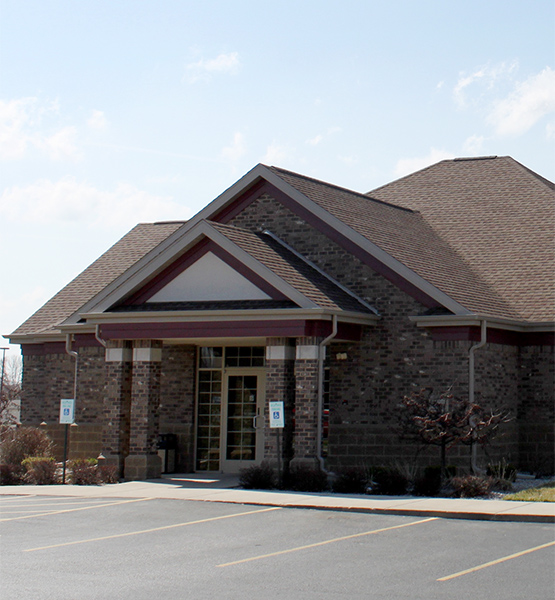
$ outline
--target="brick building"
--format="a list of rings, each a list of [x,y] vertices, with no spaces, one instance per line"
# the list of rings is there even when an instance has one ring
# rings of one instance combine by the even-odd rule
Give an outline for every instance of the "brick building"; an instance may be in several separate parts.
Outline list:
[[[489,409],[508,409],[513,417],[480,461],[504,457],[526,470],[553,471],[554,450],[554,185],[507,156],[443,161],[364,195],[281,169],[258,165],[189,221],[139,224],[8,337],[21,345],[24,359],[22,423],[36,426],[44,421],[55,436],[60,398],[76,397],[76,427],[72,431],[72,453],[84,456],[104,455],[128,479],[154,477],[162,471],[157,445],[160,434],[173,434],[177,441],[175,469],[184,472],[208,470],[233,472],[263,460],[306,461],[332,469],[347,465],[384,464],[413,457],[416,449],[399,439],[394,430],[402,397],[424,387],[472,398]],[[285,429],[270,429],[268,405],[272,401],[284,401]],[[469,465],[470,449],[462,446],[449,453],[449,461]],[[437,463],[437,451],[420,454],[422,462]]]

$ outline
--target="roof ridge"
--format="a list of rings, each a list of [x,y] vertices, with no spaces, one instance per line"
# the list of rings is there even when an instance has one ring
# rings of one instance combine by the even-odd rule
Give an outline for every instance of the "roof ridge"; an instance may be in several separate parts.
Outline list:
[[[408,212],[417,213],[418,211],[405,207],[397,205],[375,198],[368,196],[366,193],[360,192],[312,177],[308,176],[281,168],[279,167],[272,166],[266,167],[279,175],[279,173],[283,173],[321,185],[354,195],[365,201],[370,200],[377,203]]]
[[[551,190],[555,190],[555,183],[540,175],[515,159],[509,156],[503,158],[506,158],[510,160],[527,173],[531,175],[541,183],[547,185]]]
[[[329,274],[317,265],[284,241],[275,234],[267,229],[257,234],[262,240],[264,235],[265,236],[269,237],[286,250],[295,256],[310,268],[315,271],[327,280],[334,286],[338,288],[375,314],[379,315],[378,311],[371,305],[347,287],[342,284]]]
[[[376,192],[384,188],[392,185],[414,176],[415,175],[423,172],[435,167],[441,163],[450,162],[454,162],[454,159],[444,159],[442,160],[422,168],[416,171],[409,173],[398,178],[392,181],[382,185],[369,191],[364,194],[369,198],[371,193]]]

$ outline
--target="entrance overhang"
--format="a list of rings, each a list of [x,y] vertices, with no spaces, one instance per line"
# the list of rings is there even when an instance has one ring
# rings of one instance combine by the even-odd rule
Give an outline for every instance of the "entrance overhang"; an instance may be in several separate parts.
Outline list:
[[[318,309],[302,310],[236,311],[222,311],[217,313],[206,311],[159,313],[155,315],[151,312],[115,313],[91,313],[82,315],[86,321],[85,326],[97,326],[100,337],[105,340],[132,339],[158,339],[167,340],[229,338],[304,337],[326,337],[332,330],[332,312]],[[360,341],[363,326],[373,325],[379,320],[379,316],[342,312],[338,316],[338,330],[337,339],[347,341]]]

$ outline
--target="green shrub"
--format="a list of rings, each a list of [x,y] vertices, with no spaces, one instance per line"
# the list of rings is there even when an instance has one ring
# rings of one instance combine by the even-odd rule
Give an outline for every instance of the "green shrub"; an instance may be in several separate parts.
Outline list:
[[[408,485],[408,480],[406,476],[398,471],[397,469],[389,467],[374,467],[372,471],[370,487],[370,492],[373,494],[384,495],[402,495],[406,494]]]
[[[53,457],[53,442],[43,430],[31,427],[20,427],[3,431],[2,438],[0,445],[0,463],[7,465],[21,465],[24,459],[31,457]]]
[[[450,482],[456,497],[469,498],[488,496],[492,488],[492,479],[488,477],[475,476],[471,475],[465,475],[467,476],[456,477],[452,478]]]
[[[414,495],[421,496],[437,496],[441,489],[442,484],[441,473],[441,466],[430,466],[425,468],[423,474],[416,478],[413,491]]]
[[[328,478],[326,473],[318,467],[301,464],[290,466],[289,471],[284,476],[283,488],[294,491],[313,492],[320,492],[328,489]]]
[[[505,492],[512,491],[513,487],[512,482],[506,479],[491,477],[491,489],[496,491]]]
[[[488,464],[486,472],[487,475],[497,480],[504,480],[510,482],[515,482],[517,475],[517,470],[515,465],[507,462],[505,457],[498,462]]]
[[[97,467],[98,463],[97,459],[93,458],[87,459],[76,459],[69,462],[69,468],[71,472],[71,480],[74,485],[97,485],[100,483],[100,479]]]
[[[0,464],[0,485],[19,485],[24,483],[24,478],[25,470],[22,465]]]
[[[24,481],[32,485],[51,485],[59,483],[58,471],[58,467],[53,457],[28,457],[22,461],[22,464],[26,470]]]
[[[241,470],[240,473],[239,484],[246,489],[272,489],[276,487],[276,475],[274,470],[268,463],[264,462],[262,464],[249,467]]]
[[[368,484],[369,478],[367,470],[361,467],[351,467],[338,470],[332,484],[332,490],[336,493],[346,493],[365,494]]]
[[[118,467],[115,465],[98,465],[98,469],[97,467],[100,482],[107,484],[114,484],[119,482],[119,478]]]

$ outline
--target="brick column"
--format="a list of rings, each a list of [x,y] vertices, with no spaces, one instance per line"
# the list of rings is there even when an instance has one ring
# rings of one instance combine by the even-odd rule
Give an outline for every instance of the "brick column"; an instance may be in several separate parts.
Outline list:
[[[294,456],[293,463],[303,463],[318,467],[317,448],[317,419],[318,397],[318,338],[297,338],[295,372],[295,420],[294,443]]]
[[[161,477],[161,461],[158,455],[157,445],[159,429],[160,381],[162,346],[161,342],[148,340],[138,340],[133,343],[133,361],[130,424],[129,454],[125,460],[125,477],[129,480],[147,479]]]
[[[264,459],[270,461],[273,465],[277,465],[278,451],[278,434],[280,438],[281,464],[283,468],[292,457],[293,414],[294,402],[294,369],[295,347],[288,338],[268,338],[266,349],[266,394],[265,401],[266,405],[264,429],[265,440]],[[269,424],[269,403],[274,401],[283,401],[285,412],[285,429],[270,429]]]
[[[106,388],[104,399],[104,408],[102,422],[102,452],[107,464],[116,465],[120,477],[124,477],[124,461],[129,451],[129,427],[130,417],[132,349],[124,342],[110,342],[105,351],[105,366]]]

